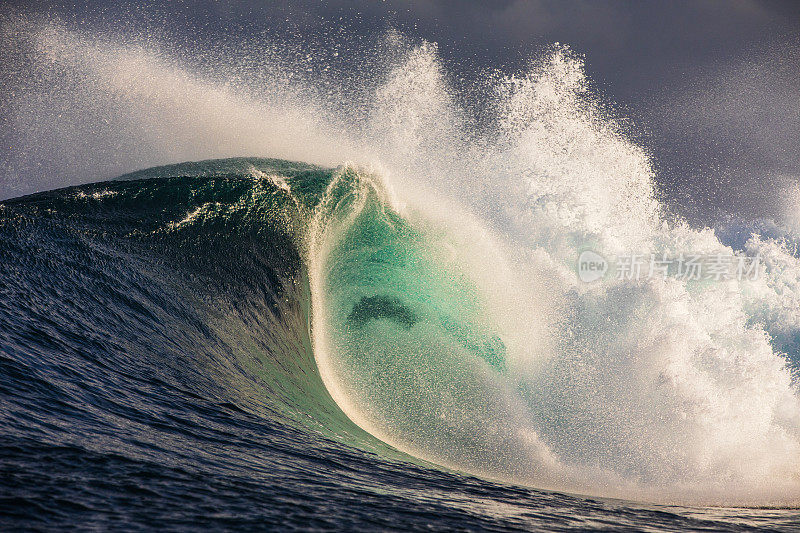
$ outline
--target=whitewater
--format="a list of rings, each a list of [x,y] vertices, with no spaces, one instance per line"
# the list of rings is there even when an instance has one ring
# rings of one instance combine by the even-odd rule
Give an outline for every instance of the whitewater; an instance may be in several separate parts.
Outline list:
[[[143,464],[160,483],[142,488],[145,500],[164,493],[173,506],[189,493],[235,517],[237,498],[274,506],[275,514],[241,511],[253,523],[277,523],[285,505],[297,512],[297,528],[314,518],[318,527],[369,527],[372,515],[379,527],[421,527],[435,515],[476,528],[641,526],[655,521],[665,529],[750,527],[766,516],[789,528],[800,499],[800,253],[800,194],[780,189],[782,217],[754,220],[726,219],[702,228],[675,215],[648,155],[587,77],[580,54],[556,44],[516,74],[488,71],[466,84],[449,73],[434,44],[391,33],[368,50],[333,47],[290,58],[279,44],[257,40],[232,54],[189,59],[148,36],[94,35],[54,21],[5,16],[2,36],[16,50],[15,77],[4,94],[17,140],[3,179],[0,225],[4,303],[0,308],[3,453],[22,470],[33,450],[71,472],[65,450],[96,466],[132,475]],[[759,266],[747,276],[692,279],[668,268],[663,275],[617,276],[622,257],[655,258],[718,257]],[[609,261],[606,274],[587,283],[579,273],[586,250]],[[28,505],[44,505],[34,486],[55,482],[29,479]],[[340,54],[354,56],[346,77],[335,64]],[[84,487],[100,507],[102,491]],[[19,181],[39,169],[39,183]],[[211,476],[219,481],[205,493],[201,487]],[[361,493],[367,513],[353,509]],[[70,522],[56,512],[49,524]],[[149,513],[168,512],[151,501]]]

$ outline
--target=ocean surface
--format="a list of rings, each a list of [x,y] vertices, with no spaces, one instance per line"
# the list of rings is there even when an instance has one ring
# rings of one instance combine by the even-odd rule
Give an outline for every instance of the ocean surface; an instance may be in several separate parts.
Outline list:
[[[114,35],[52,19],[2,15],[0,29],[9,43],[6,62],[11,151],[3,164],[0,200],[0,530],[483,530],[797,531],[800,517],[800,188],[782,178],[759,184],[753,195],[769,199],[755,218],[732,212],[688,220],[638,136],[587,77],[581,55],[555,44],[518,72],[476,71],[473,80],[458,79],[432,44],[391,32],[374,45],[328,37],[331,46],[273,41],[258,35],[237,35],[236,47],[171,49],[153,34]],[[734,186],[747,196],[748,181]]]
[[[758,527],[788,531],[800,526],[797,510],[651,504],[533,488],[532,484],[505,481],[519,469],[513,434],[495,438],[506,426],[491,419],[497,383],[506,382],[512,367],[504,340],[476,315],[480,302],[467,281],[432,261],[425,231],[384,203],[377,177],[351,168],[330,169],[277,160],[233,159],[155,168],[112,181],[26,196],[0,203],[0,403],[0,511],[5,529],[142,529],[459,530],[747,530]],[[347,386],[357,387],[356,399],[343,410],[330,391]],[[391,434],[389,445],[366,430]],[[323,327],[328,340],[322,345],[314,338]],[[325,290],[325,299],[314,298],[314,290]],[[328,316],[310,311],[316,303]],[[453,466],[439,467],[425,456]],[[315,349],[333,351],[322,359]]]

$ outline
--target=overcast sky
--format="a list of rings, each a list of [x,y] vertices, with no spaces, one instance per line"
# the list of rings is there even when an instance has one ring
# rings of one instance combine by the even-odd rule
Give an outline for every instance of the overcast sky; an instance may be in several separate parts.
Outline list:
[[[51,2],[47,6],[13,0],[9,3],[28,11],[52,11],[64,18],[92,24],[136,24],[156,29],[167,39],[230,40],[240,32],[263,29],[274,32],[290,30],[311,36],[345,25],[351,34],[376,35],[390,27],[438,43],[443,57],[456,69],[499,67],[511,70],[523,66],[532,56],[553,42],[565,43],[585,56],[587,72],[601,92],[637,125],[637,141],[649,148],[660,170],[660,183],[690,211],[719,204],[749,214],[757,214],[770,204],[774,180],[797,181],[800,169],[800,2],[759,0],[693,1],[480,0],[368,0],[315,0],[239,1],[185,0],[174,2],[147,2],[135,8],[128,3],[110,0]]]

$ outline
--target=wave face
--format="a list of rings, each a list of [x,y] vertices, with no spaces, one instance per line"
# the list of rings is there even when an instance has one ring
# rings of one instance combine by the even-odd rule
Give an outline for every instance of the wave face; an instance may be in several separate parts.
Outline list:
[[[453,521],[471,520],[467,512],[438,503],[420,507],[403,495],[402,483],[415,479],[421,484],[454,483],[456,476],[440,473],[432,476],[354,425],[331,399],[317,372],[309,334],[309,288],[300,242],[307,215],[330,178],[330,170],[272,160],[232,160],[155,169],[112,182],[51,192],[3,203],[0,209],[3,296],[0,314],[3,408],[0,417],[4,491],[3,516],[41,527],[160,523],[169,529],[204,523],[217,527],[277,525],[341,527],[372,524],[396,525],[395,507],[405,508],[406,522],[413,525],[415,512],[449,515]],[[385,501],[380,487],[388,487],[400,478],[394,501]],[[355,502],[372,508],[367,516],[353,516],[350,511]]]
[[[650,161],[591,90],[578,57],[558,46],[517,76],[486,75],[484,96],[458,93],[431,43],[413,44],[391,34],[379,59],[365,60],[358,88],[296,76],[298,66],[274,61],[258,90],[232,65],[205,77],[139,44],[102,40],[53,24],[14,21],[27,66],[45,83],[14,94],[11,105],[21,148],[9,167],[21,175],[64,155],[64,178],[42,177],[48,187],[88,179],[96,172],[184,159],[263,153],[313,162],[235,158],[150,168],[112,181],[40,193],[0,203],[0,339],[4,482],[16,496],[2,505],[20,521],[38,519],[46,526],[138,524],[283,525],[347,528],[465,527],[491,529],[657,525],[674,529],[791,524],[791,512],[660,507],[655,504],[793,506],[800,504],[800,397],[795,376],[800,358],[800,271],[796,194],[789,192],[785,217],[779,220],[723,220],[714,228],[697,229],[669,214]],[[668,268],[659,276],[614,275],[631,256],[677,260],[695,255],[760,266],[753,276],[695,280]],[[585,282],[581,256],[606,261],[607,275]],[[91,123],[96,117],[103,130],[59,135],[59,123]],[[598,497],[654,502],[630,505]]]
[[[602,465],[608,492],[654,480],[638,471],[636,478],[620,466],[639,465],[636,453],[617,458],[622,446],[633,447],[646,431],[613,434],[631,417],[663,407],[656,403],[629,407],[621,423],[596,410],[593,422],[579,410],[600,394],[626,396],[619,382],[592,391],[561,376],[577,362],[546,360],[533,370],[520,363],[516,337],[496,299],[517,306],[498,286],[509,265],[494,264],[489,246],[470,228],[398,205],[377,175],[348,166],[335,170],[275,160],[235,159],[154,168],[114,181],[38,194],[0,204],[3,298],[0,316],[2,355],[4,483],[21,496],[3,504],[4,511],[45,526],[68,525],[79,515],[99,526],[160,520],[173,527],[201,522],[218,526],[316,523],[319,527],[424,525],[514,528],[551,527],[555,518],[564,527],[586,528],[585,506],[623,527],[652,522],[656,507],[632,504],[621,519],[618,503],[523,488],[519,483],[592,491],[596,465]],[[662,527],[686,528],[758,521],[765,511],[714,512],[688,509],[657,510]],[[602,425],[606,451],[586,466]],[[775,363],[760,370],[771,380],[784,368]],[[657,445],[646,450],[650,460],[665,461]],[[106,511],[109,494],[129,495]],[[651,420],[669,446],[663,420]],[[530,511],[542,505],[553,515],[542,516]],[[764,460],[763,449],[744,450]],[[783,394],[780,380],[769,394]]]

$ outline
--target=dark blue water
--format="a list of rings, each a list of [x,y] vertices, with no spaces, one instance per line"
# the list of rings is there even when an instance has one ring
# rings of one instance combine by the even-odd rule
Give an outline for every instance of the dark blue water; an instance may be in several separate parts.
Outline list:
[[[648,505],[555,493],[495,482],[443,469],[401,453],[364,432],[344,415],[326,390],[317,370],[309,334],[309,284],[299,234],[332,175],[326,169],[271,160],[231,160],[153,170],[129,176],[127,180],[63,189],[0,203],[0,526],[6,530],[120,529],[125,530],[462,530],[685,530],[724,531],[760,528],[789,531],[800,527],[800,514],[794,510],[687,508]],[[291,193],[268,175],[277,173],[289,180]]]

